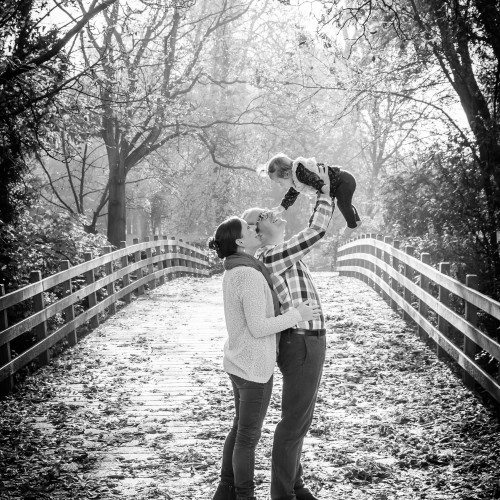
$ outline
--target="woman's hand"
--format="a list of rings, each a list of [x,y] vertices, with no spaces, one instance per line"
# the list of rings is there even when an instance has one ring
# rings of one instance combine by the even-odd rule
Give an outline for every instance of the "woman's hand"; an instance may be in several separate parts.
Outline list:
[[[303,321],[309,321],[319,319],[320,315],[320,307],[318,304],[310,305],[309,304],[310,301],[305,301],[297,306],[296,308],[301,315]]]

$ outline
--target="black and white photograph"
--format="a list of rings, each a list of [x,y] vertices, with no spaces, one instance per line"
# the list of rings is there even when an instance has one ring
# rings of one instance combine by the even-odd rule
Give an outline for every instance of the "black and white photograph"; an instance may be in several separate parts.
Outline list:
[[[0,500],[500,500],[500,0],[0,0]]]

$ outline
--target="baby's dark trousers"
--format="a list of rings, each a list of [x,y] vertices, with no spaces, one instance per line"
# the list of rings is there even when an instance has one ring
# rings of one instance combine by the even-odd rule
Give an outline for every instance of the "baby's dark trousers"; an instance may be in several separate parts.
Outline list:
[[[340,170],[329,167],[329,174],[331,187],[330,191],[330,195],[337,200],[337,206],[345,219],[349,228],[357,228],[357,223],[360,219],[356,208],[352,204],[353,195],[356,188],[356,181],[353,175],[349,172],[344,170]]]

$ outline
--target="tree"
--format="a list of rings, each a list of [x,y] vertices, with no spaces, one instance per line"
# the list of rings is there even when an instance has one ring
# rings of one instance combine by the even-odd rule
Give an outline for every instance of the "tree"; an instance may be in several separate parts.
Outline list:
[[[190,121],[196,113],[198,104],[189,98],[195,87],[214,81],[201,64],[206,46],[216,31],[240,18],[248,9],[251,3],[224,2],[204,2],[199,9],[194,8],[192,2],[165,0],[157,3],[141,2],[134,4],[116,2],[108,13],[104,13],[105,26],[101,33],[97,28],[89,27],[81,42],[88,67],[95,56],[102,62],[92,73],[92,87],[98,91],[93,96],[100,104],[83,112],[99,114],[101,124],[100,137],[107,151],[109,180],[102,194],[100,203],[108,201],[108,240],[117,246],[125,238],[126,224],[126,180],[131,170],[153,153],[174,139],[189,135],[210,126],[208,117],[198,114],[198,120]]]
[[[500,1],[466,0],[401,0],[391,3],[375,0],[353,2],[348,8],[337,8],[334,14],[329,2],[330,18],[340,26],[356,26],[360,33],[356,40],[363,40],[372,47],[382,48],[385,41],[384,33],[391,33],[399,42],[401,48],[421,73],[437,75],[441,85],[446,84],[453,90],[465,114],[470,130],[463,130],[452,117],[443,102],[429,103],[443,115],[459,135],[464,146],[468,149],[478,182],[475,186],[477,199],[484,199],[483,217],[486,223],[481,225],[481,236],[487,243],[489,261],[493,263],[494,275],[500,275],[500,249],[496,231],[500,223],[500,141],[499,128],[500,86],[499,71],[500,39],[498,32],[500,17]],[[418,99],[424,101],[434,92],[426,92]],[[466,192],[470,186],[462,185],[460,189]],[[407,95],[406,89],[402,88],[399,94]],[[385,92],[378,87],[377,92]]]
[[[48,124],[57,96],[77,79],[79,75],[70,74],[66,48],[91,19],[111,5],[115,0],[92,0],[80,18],[71,20],[66,26],[66,30],[61,34],[56,28],[44,29],[43,23],[52,11],[47,4],[38,4],[32,0],[6,0],[3,4],[0,16],[0,133],[2,137],[0,147],[0,221],[7,223],[13,222],[27,196],[21,183],[23,176],[28,170],[27,160],[40,146],[41,137],[48,133]],[[58,6],[63,12],[65,7]]]

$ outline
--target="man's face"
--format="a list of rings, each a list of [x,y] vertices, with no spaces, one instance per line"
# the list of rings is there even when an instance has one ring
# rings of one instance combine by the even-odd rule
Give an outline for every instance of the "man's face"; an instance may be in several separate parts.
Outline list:
[[[250,224],[255,224],[257,232],[261,235],[261,240],[264,245],[283,241],[286,223],[286,220],[268,210],[251,209],[246,212],[243,218]]]

